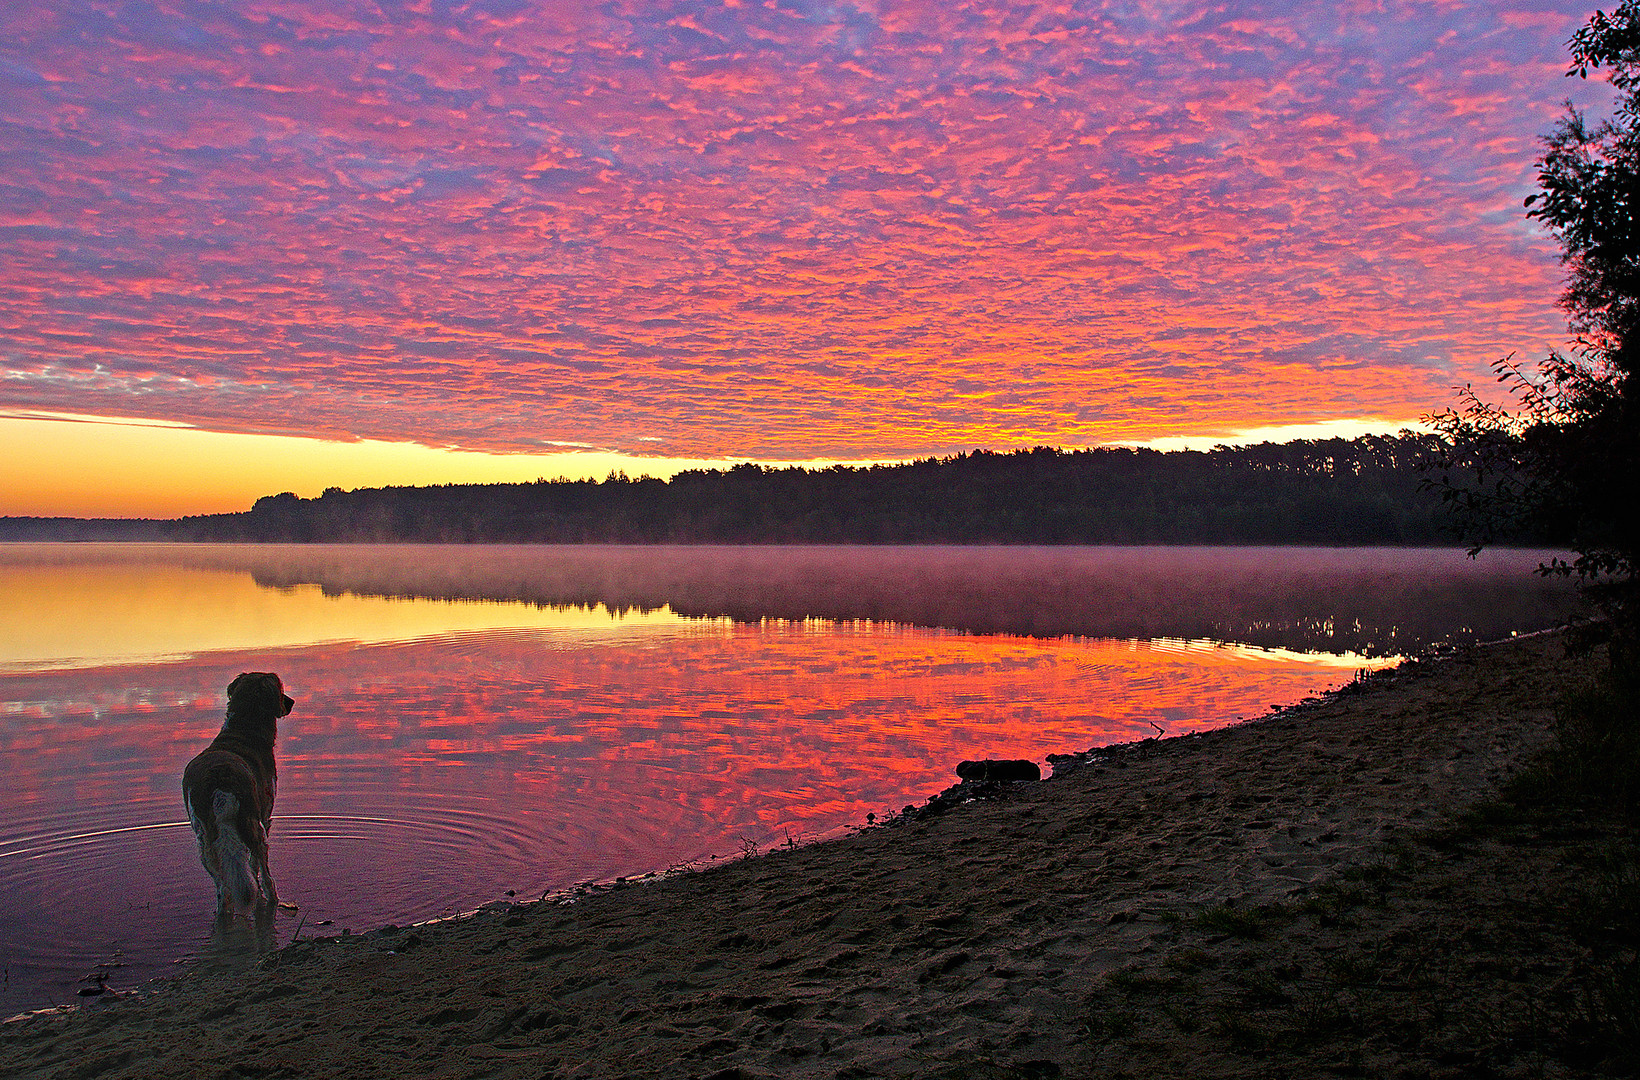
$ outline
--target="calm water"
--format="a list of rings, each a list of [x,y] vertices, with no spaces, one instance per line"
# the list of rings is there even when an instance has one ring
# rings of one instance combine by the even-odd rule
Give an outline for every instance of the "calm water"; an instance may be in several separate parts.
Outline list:
[[[954,783],[953,764],[971,756],[1031,757],[1230,723],[1327,688],[1433,641],[1498,637],[1551,625],[1569,609],[1567,586],[1529,575],[1545,553],[1405,550],[1133,548],[670,548],[0,545],[0,964],[0,1015],[71,1000],[89,971],[112,971],[109,985],[127,989],[187,958],[232,963],[255,943],[210,940],[214,894],[180,810],[179,773],[220,726],[225,684],[241,670],[277,670],[298,705],[281,724],[273,862],[283,898],[301,905],[277,932],[333,933],[456,913],[514,892],[520,898],[836,833]]]

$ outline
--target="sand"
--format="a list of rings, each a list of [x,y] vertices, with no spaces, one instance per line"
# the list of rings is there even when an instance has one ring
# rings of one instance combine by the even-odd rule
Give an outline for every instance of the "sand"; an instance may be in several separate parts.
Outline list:
[[[196,971],[89,1007],[15,1020],[0,1028],[0,1075],[100,1077],[815,1077],[1351,1074],[1440,1073],[1440,1025],[1428,1026],[1412,1049],[1383,1034],[1387,1006],[1338,975],[1366,947],[1423,948],[1461,892],[1486,882],[1488,851],[1453,852],[1399,843],[1494,795],[1498,784],[1548,737],[1551,701],[1571,677],[1558,638],[1540,635],[1419,662],[1244,725],[1060,759],[1047,782],[996,786],[973,802],[954,798],[840,839],[554,902],[494,905],[461,920],[296,943],[242,971]],[[1302,1014],[1298,1026],[1269,1021],[1269,1009]]]

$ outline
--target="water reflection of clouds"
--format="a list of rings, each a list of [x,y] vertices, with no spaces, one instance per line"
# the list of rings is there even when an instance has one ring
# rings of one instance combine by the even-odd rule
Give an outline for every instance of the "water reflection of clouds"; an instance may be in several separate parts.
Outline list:
[[[177,777],[220,722],[225,684],[241,670],[279,670],[298,706],[280,728],[280,793],[273,838],[281,885],[310,915],[357,927],[437,915],[515,890],[522,894],[739,851],[742,837],[766,845],[855,824],[950,784],[955,761],[980,756],[1032,757],[1231,722],[1316,691],[1369,662],[1348,654],[1221,644],[1208,632],[1114,638],[963,632],[986,625],[1089,628],[1090,589],[1161,595],[1154,553],[898,551],[474,550],[93,549],[7,554],[9,567],[37,573],[28,587],[0,591],[9,649],[52,596],[40,574],[80,575],[76,557],[102,568],[62,590],[95,623],[77,667],[35,650],[0,654],[0,755],[9,770],[0,801],[0,842],[44,835],[46,845],[80,837],[61,861],[0,858],[0,924],[81,965],[90,955],[70,923],[115,925],[121,916],[87,882],[117,879],[128,894],[166,899],[148,957],[129,943],[127,959],[161,968],[198,938],[194,911],[209,915],[208,887],[181,822]],[[1339,555],[1282,556],[1305,571],[1277,590],[1252,556],[1171,555],[1194,575],[1149,610],[1100,609],[1190,631],[1184,601],[1285,604],[1305,588],[1343,604],[1344,584],[1381,583],[1394,561],[1368,554],[1350,579]],[[245,602],[275,629],[237,649],[223,612]],[[1371,602],[1394,605],[1439,558],[1414,553],[1400,582]],[[1487,599],[1505,592],[1504,575],[1485,573],[1443,595]],[[206,596],[191,611],[147,613],[156,596],[181,605],[196,588]],[[98,651],[116,657],[175,640],[144,662],[97,662]],[[973,626],[954,618],[964,597],[978,602]],[[788,618],[779,612],[807,609],[837,616]]]
[[[282,791],[326,789],[325,775],[455,767],[510,770],[512,784],[549,785],[568,762],[598,760],[603,770],[645,759],[675,774],[695,763],[720,802],[745,791],[742,773],[768,770],[817,777],[855,761],[875,777],[857,796],[872,809],[911,779],[926,784],[962,756],[1029,745],[1045,752],[1149,733],[1148,718],[1164,708],[1189,708],[1205,724],[1259,711],[1270,694],[1294,696],[1319,688],[1336,670],[1318,657],[1271,658],[1225,649],[953,635],[837,636],[773,633],[742,626],[732,632],[670,637],[638,651],[586,642],[572,649],[546,632],[469,633],[368,647],[328,644],[268,653],[214,655],[172,664],[6,674],[1,680],[9,716],[4,738],[7,757],[40,780],[70,776],[87,757],[129,761],[168,793],[175,780],[165,765],[183,762],[220,717],[220,686],[248,665],[279,668],[299,703],[281,738]]]

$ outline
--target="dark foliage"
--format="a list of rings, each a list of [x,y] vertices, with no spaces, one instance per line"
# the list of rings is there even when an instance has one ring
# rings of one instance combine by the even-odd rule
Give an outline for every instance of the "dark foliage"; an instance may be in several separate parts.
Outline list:
[[[249,512],[132,524],[146,538],[222,541],[352,542],[757,543],[1222,543],[1406,544],[1450,541],[1439,497],[1419,489],[1419,466],[1442,448],[1435,437],[1405,434],[1177,452],[1116,448],[1064,451],[1048,448],[1008,453],[982,451],[892,466],[772,469],[744,463],[727,470],[685,471],[669,481],[613,475],[603,481],[539,481],[534,483],[330,490],[311,500],[288,493],[261,498]],[[0,519],[0,538],[101,538],[118,523],[75,522],[70,533],[40,519]],[[1553,542],[1558,534],[1547,524],[1510,535],[1520,542]]]
[[[1486,404],[1466,387],[1461,407],[1434,418],[1454,449],[1434,483],[1457,509],[1465,536],[1477,547],[1501,535],[1553,525],[1566,530],[1578,558],[1546,569],[1580,576],[1592,598],[1605,607],[1620,638],[1612,660],[1624,664],[1637,618],[1636,568],[1640,558],[1640,322],[1640,238],[1635,217],[1640,198],[1640,0],[1626,0],[1612,13],[1597,12],[1569,43],[1573,61],[1569,74],[1585,78],[1591,70],[1607,69],[1620,100],[1611,120],[1593,126],[1572,106],[1546,139],[1539,165],[1539,193],[1527,198],[1528,216],[1541,222],[1559,241],[1568,277],[1560,300],[1576,338],[1571,355],[1551,355],[1533,372],[1524,371],[1509,358],[1497,364],[1499,379],[1513,390],[1519,404],[1515,412]]]
[[[176,538],[176,523],[164,520],[144,519],[83,519],[64,517],[20,517],[0,517],[0,542],[38,541],[109,542],[165,541]]]

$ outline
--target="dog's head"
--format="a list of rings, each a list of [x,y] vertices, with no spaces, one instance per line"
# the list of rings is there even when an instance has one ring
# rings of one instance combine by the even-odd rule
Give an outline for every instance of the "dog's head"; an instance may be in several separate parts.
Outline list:
[[[294,705],[294,700],[285,694],[278,674],[259,672],[242,673],[232,680],[227,689],[229,716],[262,719],[275,719],[288,715]]]

